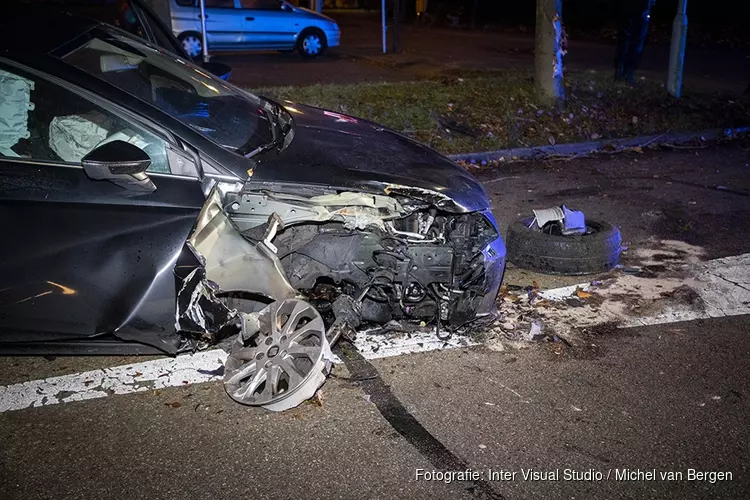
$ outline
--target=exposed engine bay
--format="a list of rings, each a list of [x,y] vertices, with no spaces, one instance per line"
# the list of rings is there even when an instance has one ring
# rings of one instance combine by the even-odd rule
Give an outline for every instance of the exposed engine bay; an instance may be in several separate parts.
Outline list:
[[[504,268],[505,250],[490,211],[468,212],[438,193],[391,185],[381,194],[315,189],[297,185],[264,185],[234,190],[236,185],[217,185],[212,189],[175,271],[180,284],[175,327],[189,341],[207,346],[235,336],[225,368],[225,385],[230,396],[240,402],[282,411],[310,398],[324,381],[333,360],[330,348],[342,334],[352,338],[363,327],[415,320],[433,326],[439,338],[451,335],[451,331],[481,317],[494,318],[496,297]]]
[[[266,240],[275,250],[289,283],[312,302],[324,316],[331,312],[333,302],[341,293],[354,298],[358,304],[362,322],[382,324],[392,320],[419,319],[454,328],[492,312],[485,299],[490,295],[490,303],[494,302],[500,276],[488,276],[487,263],[492,260],[491,243],[499,237],[493,220],[484,213],[454,213],[429,202],[395,194],[390,196],[348,192],[304,196],[259,190],[227,194],[225,205],[227,212],[247,238],[261,242],[268,234],[269,224],[276,224],[272,239]]]

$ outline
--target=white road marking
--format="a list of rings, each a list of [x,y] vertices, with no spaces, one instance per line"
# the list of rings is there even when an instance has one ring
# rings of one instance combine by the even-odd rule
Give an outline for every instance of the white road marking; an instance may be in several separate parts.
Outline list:
[[[195,354],[155,360],[26,382],[0,387],[0,413],[31,407],[36,407],[99,398],[115,394],[126,394],[212,381],[220,379],[227,353],[221,350],[211,350]]]
[[[551,308],[536,308],[550,328],[563,330],[575,326],[588,326],[616,320],[621,326],[639,326],[750,313],[750,253],[679,267],[684,274],[663,278],[642,278],[626,275],[597,287],[587,283],[545,291],[539,295],[548,301],[559,302],[571,297],[579,289],[599,295],[604,300],[594,306]],[[0,387],[0,413],[9,411],[105,397],[109,395],[135,393],[158,389],[221,380],[226,353],[220,350],[212,350],[190,355],[155,360],[26,382]],[[468,337],[455,335],[447,341],[439,341],[433,333],[416,332],[411,334],[386,336],[361,333],[355,344],[366,360],[441,349],[450,349],[477,344]],[[694,292],[696,299],[684,294],[675,299],[674,295],[686,287]],[[639,305],[632,305],[637,298]]]
[[[522,313],[533,311],[538,314],[546,325],[561,334],[569,333],[573,328],[588,327],[610,323],[622,328],[663,324],[700,319],[750,314],[750,253],[737,256],[684,265],[670,270],[665,277],[643,277],[624,275],[595,287],[586,283],[540,293],[546,300],[557,301],[573,296],[578,288],[594,294],[596,300],[583,300],[582,307],[536,307],[529,304]]]
[[[366,359],[375,359],[396,356],[404,354],[424,352],[441,349],[450,349],[478,345],[478,343],[465,336],[455,334],[445,341],[438,339],[434,332],[418,332],[386,336],[378,334],[366,333],[358,333],[354,345]]]
[[[100,398],[111,395],[136,393],[159,389],[222,380],[223,368],[227,355],[223,350],[215,349],[190,355],[183,355],[173,358],[166,358],[25,382],[0,387],[0,413],[28,408]],[[454,335],[449,341],[439,341],[432,333],[415,333],[410,336],[376,336],[366,333],[359,335],[355,344],[367,360],[415,352],[424,352],[443,348],[447,349],[477,344],[465,337]],[[341,363],[339,357],[334,357],[334,362]]]

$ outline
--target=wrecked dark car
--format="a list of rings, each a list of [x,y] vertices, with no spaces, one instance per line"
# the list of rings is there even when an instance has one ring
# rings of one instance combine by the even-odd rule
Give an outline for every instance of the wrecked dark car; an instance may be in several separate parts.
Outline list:
[[[68,15],[65,20],[20,9],[0,19],[0,208],[5,235],[0,262],[0,350],[5,353],[181,353],[224,343],[231,351],[224,380],[229,394],[238,401],[283,409],[286,396],[310,397],[330,368],[330,344],[342,334],[368,325],[415,319],[448,331],[492,314],[505,263],[505,249],[483,188],[464,169],[430,149],[394,131],[357,118],[289,102],[278,103],[238,89],[183,60],[111,26]]]

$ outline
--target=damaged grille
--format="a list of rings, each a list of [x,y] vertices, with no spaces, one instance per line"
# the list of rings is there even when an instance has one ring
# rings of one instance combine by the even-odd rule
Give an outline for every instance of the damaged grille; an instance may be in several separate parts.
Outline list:
[[[361,299],[361,315],[363,320],[382,324],[394,319],[434,319],[458,326],[474,318],[481,299],[494,288],[487,280],[483,250],[499,236],[493,224],[482,213],[452,214],[432,208],[416,211],[405,217],[386,221],[382,229],[352,230],[342,223],[328,223],[290,227],[280,233],[273,242],[280,249],[278,254],[291,285],[319,301],[318,307],[325,312],[335,296],[344,293]]]

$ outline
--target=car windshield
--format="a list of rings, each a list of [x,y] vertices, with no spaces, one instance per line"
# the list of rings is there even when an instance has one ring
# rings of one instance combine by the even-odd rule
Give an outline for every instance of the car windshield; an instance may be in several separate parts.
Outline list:
[[[227,149],[242,154],[252,151],[273,140],[274,115],[268,102],[254,95],[240,91],[218,78],[212,76],[189,62],[140,41],[113,31],[95,30],[87,34],[82,44],[61,56],[64,61],[104,80],[136,97],[152,104]]]

